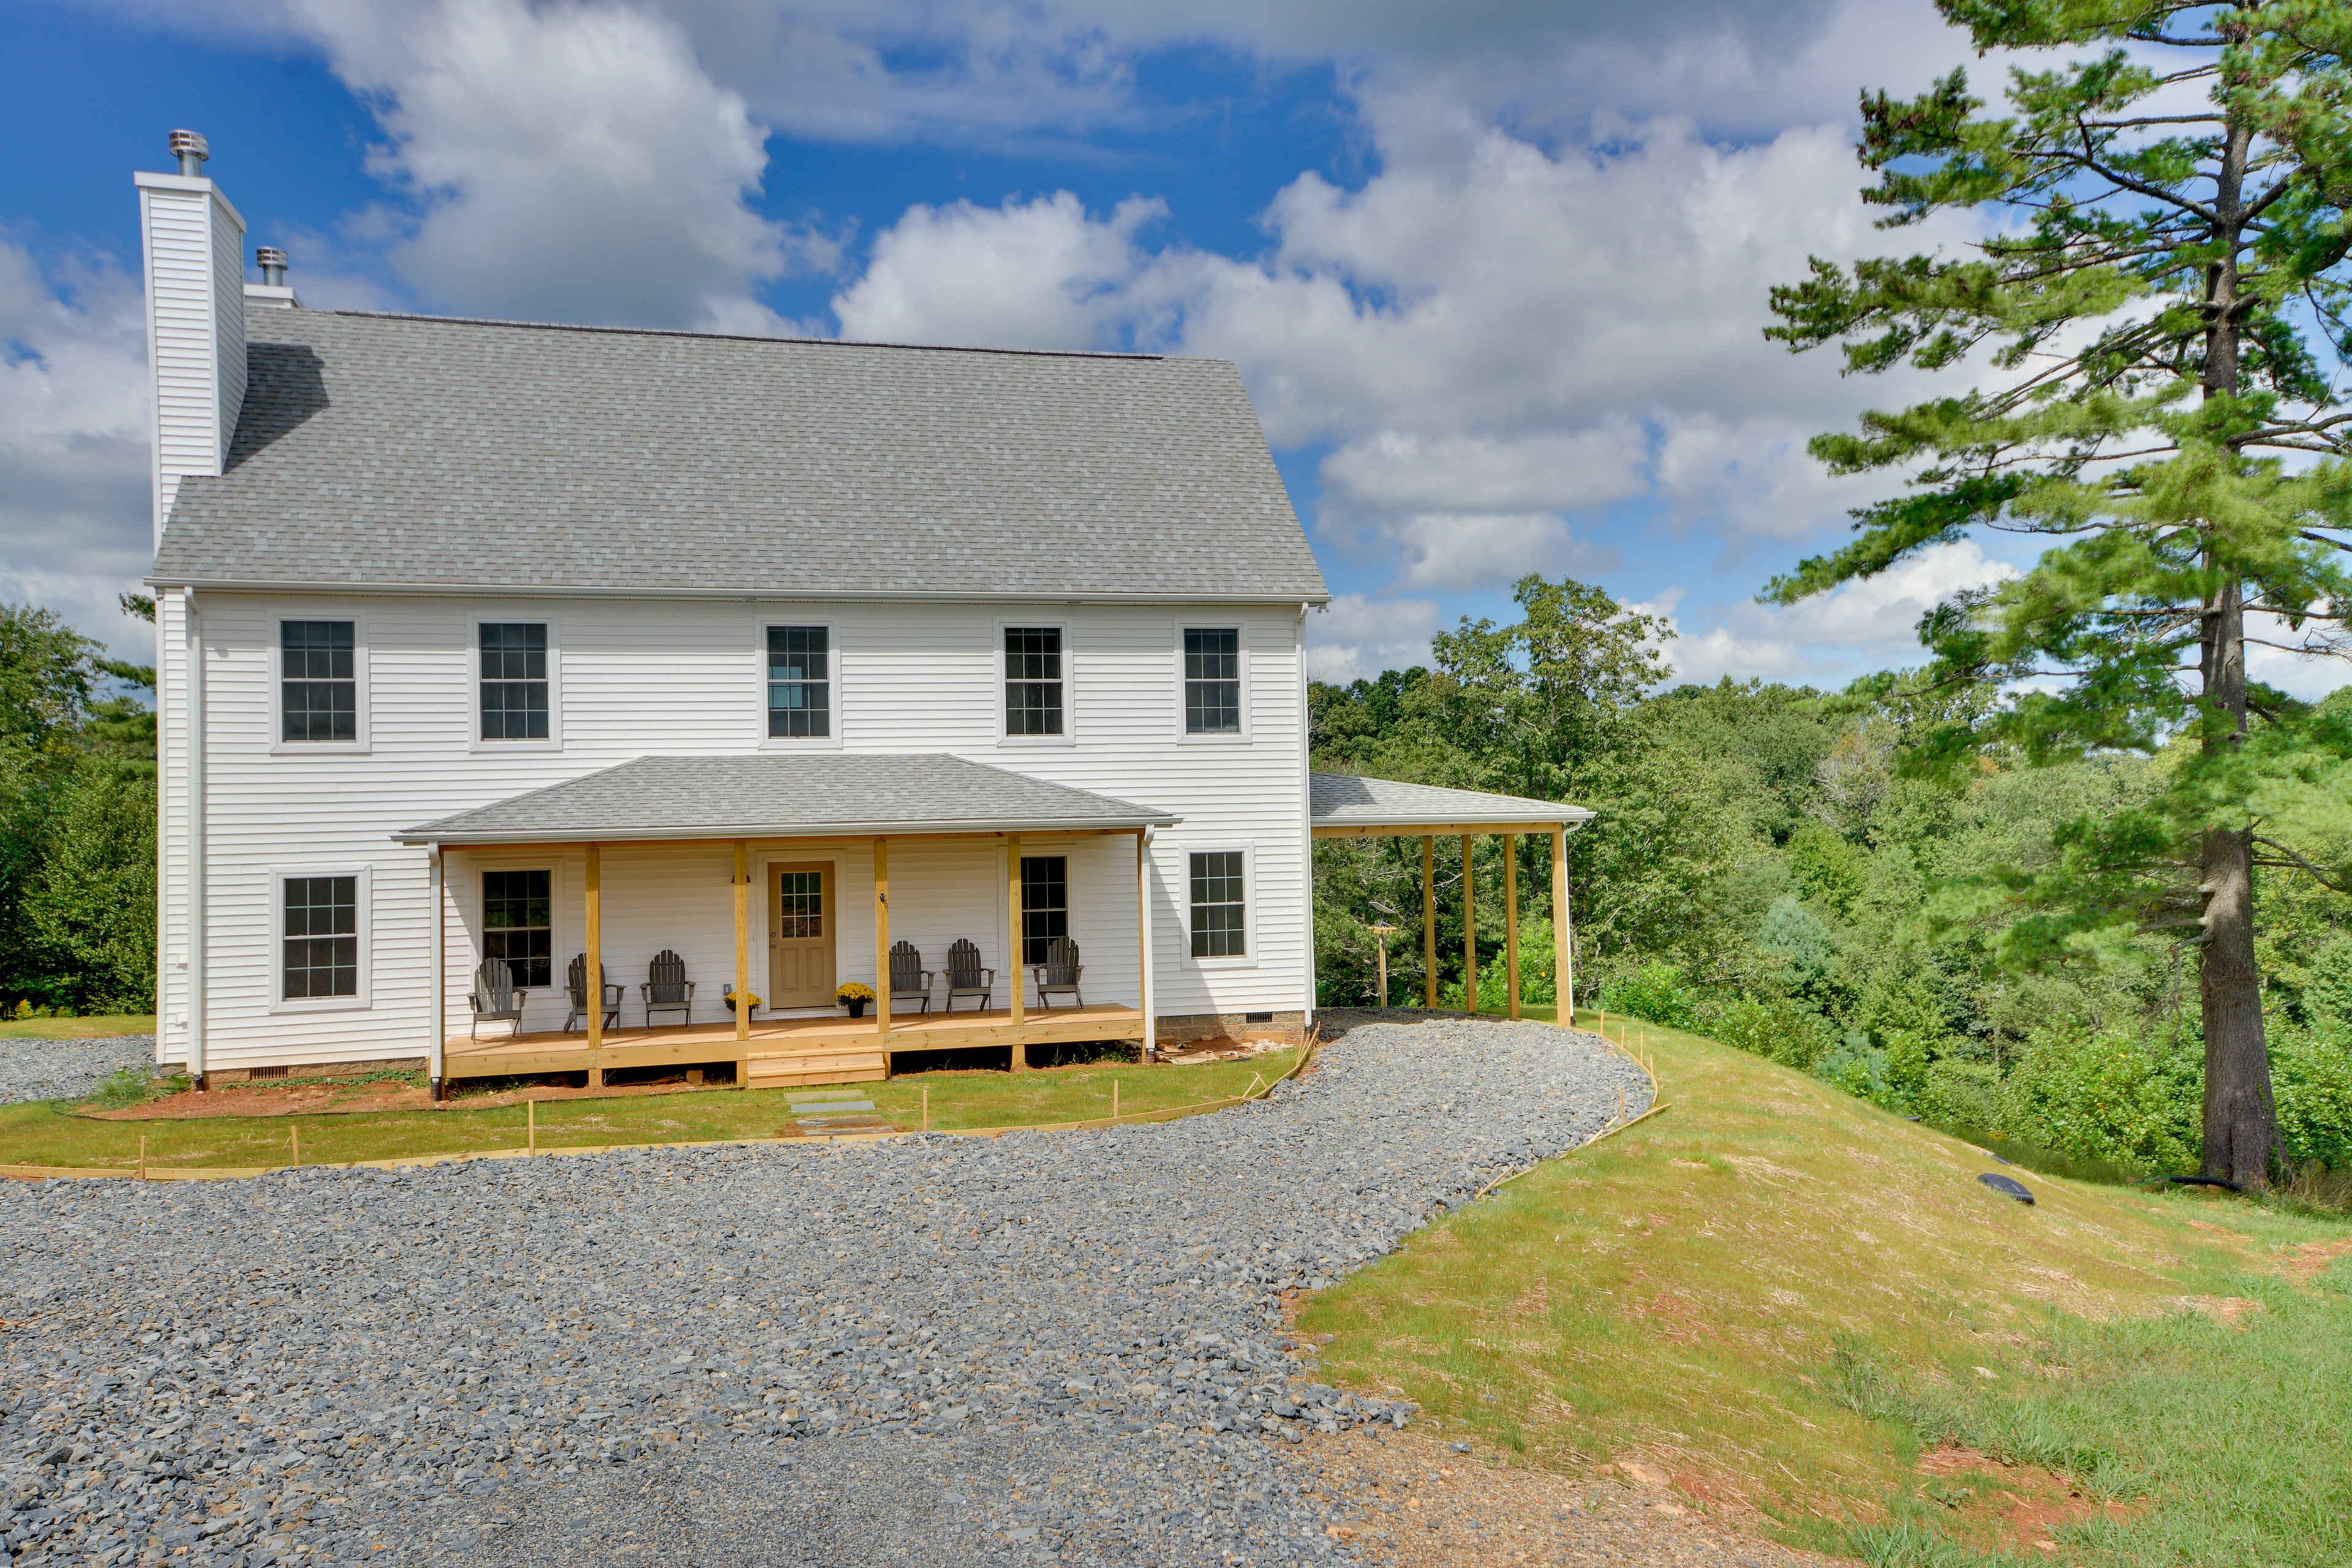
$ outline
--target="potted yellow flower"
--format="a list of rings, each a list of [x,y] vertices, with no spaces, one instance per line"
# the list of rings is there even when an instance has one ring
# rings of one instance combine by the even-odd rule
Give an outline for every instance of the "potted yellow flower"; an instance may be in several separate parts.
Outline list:
[[[867,1004],[875,1000],[876,993],[872,988],[860,983],[852,982],[841,984],[836,990],[836,1001],[845,1008],[851,1017],[864,1016]]]
[[[738,1004],[738,997],[730,984],[726,989],[723,994],[724,1004],[730,1012],[736,1011]],[[762,1005],[762,998],[756,994],[750,994],[744,1000],[749,1007],[755,1010]]]

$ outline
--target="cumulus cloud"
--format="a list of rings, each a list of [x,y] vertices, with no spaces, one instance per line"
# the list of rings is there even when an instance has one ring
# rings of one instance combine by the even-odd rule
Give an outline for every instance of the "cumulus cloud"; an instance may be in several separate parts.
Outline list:
[[[143,626],[121,616],[115,595],[134,586],[151,560],[149,407],[144,319],[139,281],[102,258],[80,258],[61,265],[47,277],[21,246],[0,242],[0,598],[53,607],[86,632],[121,645],[126,656],[145,663],[152,656]]]
[[[1311,679],[1337,683],[1370,677],[1387,668],[1404,668],[1429,662],[1431,640],[1441,618],[1438,605],[1432,599],[1375,597],[1353,592],[1339,595],[1307,619],[1307,664]]]

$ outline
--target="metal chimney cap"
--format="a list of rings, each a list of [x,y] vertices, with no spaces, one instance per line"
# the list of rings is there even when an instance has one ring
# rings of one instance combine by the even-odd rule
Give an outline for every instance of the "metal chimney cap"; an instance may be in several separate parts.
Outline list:
[[[289,264],[288,254],[282,248],[271,246],[260,246],[255,252],[256,262],[263,276],[265,285],[271,287],[283,287],[285,272]]]
[[[169,134],[169,151],[179,160],[182,175],[191,177],[201,177],[203,164],[209,157],[207,140],[202,133],[184,129],[174,129]]]

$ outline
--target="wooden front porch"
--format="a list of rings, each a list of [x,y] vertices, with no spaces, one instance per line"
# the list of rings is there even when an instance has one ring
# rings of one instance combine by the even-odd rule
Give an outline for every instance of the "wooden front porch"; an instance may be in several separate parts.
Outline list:
[[[531,1033],[496,1040],[453,1037],[445,1041],[445,1079],[585,1072],[593,1087],[607,1070],[733,1062],[740,1087],[765,1088],[887,1079],[895,1054],[995,1047],[1013,1049],[1017,1068],[1026,1046],[1107,1040],[1145,1042],[1147,1033],[1141,1010],[1114,1004],[1051,1008],[894,1015],[885,1034],[878,1019],[823,1016],[751,1021],[746,1037],[731,1023],[604,1032],[600,1042],[574,1033]]]

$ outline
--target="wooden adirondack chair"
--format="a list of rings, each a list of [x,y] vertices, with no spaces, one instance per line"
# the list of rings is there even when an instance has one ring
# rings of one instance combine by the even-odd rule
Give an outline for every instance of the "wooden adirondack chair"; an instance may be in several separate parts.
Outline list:
[[[1078,986],[1082,973],[1078,945],[1066,935],[1054,938],[1048,946],[1045,963],[1032,966],[1041,1011],[1050,1005],[1049,997],[1055,994],[1067,994],[1078,1006],[1084,1005]]]
[[[992,994],[995,970],[982,966],[980,949],[968,939],[960,939],[951,946],[947,963],[948,989],[945,1010],[952,1013],[954,1002],[960,997],[978,997],[981,1010],[986,1010]]]
[[[903,1011],[900,1003],[915,1004],[912,1010],[927,1014],[930,1005],[930,992],[935,973],[922,969],[919,952],[911,942],[901,941],[893,945],[889,954],[890,1007],[894,1014]]]
[[[641,989],[646,1015],[646,1027],[652,1028],[654,1016],[658,1012],[677,1012],[683,1023],[689,1023],[694,983],[687,979],[684,961],[674,951],[665,950],[655,956],[648,967],[648,981]]]
[[[573,1031],[584,1017],[588,1007],[585,976],[585,953],[580,953],[572,960],[568,970],[568,990],[571,1001],[571,1008],[563,1027],[566,1034]],[[601,986],[604,1027],[617,1029],[624,987],[607,981]],[[604,973],[600,963],[600,980]]]
[[[514,1035],[520,1035],[520,1023],[528,992],[515,990],[510,967],[501,958],[486,958],[478,970],[470,998],[473,1024],[470,1037],[478,1038],[479,1025],[485,1021],[508,1021]]]

